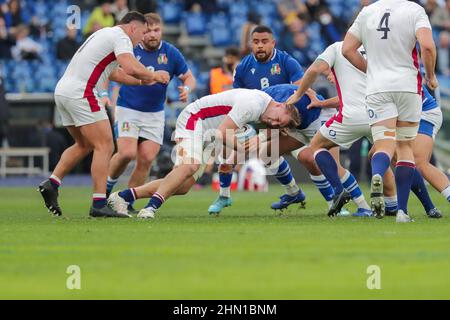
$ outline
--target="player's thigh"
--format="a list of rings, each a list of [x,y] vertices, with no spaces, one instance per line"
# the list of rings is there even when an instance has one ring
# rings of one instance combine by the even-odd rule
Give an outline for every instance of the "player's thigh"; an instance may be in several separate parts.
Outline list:
[[[154,160],[157,156],[161,148],[160,144],[154,141],[150,140],[145,140],[138,144],[138,151],[137,158],[138,156],[138,161],[149,164],[154,161]]]
[[[92,148],[92,144],[85,138],[83,136],[80,129],[74,126],[68,126],[66,128],[71,136],[74,140],[77,145],[82,148],[86,149],[90,149]]]
[[[366,105],[367,111],[369,118],[369,123],[371,127],[378,126],[387,120],[392,119],[397,119],[398,115],[398,109],[395,103],[395,99],[390,92],[385,93],[380,93],[374,94],[367,96],[366,101]]]
[[[94,148],[100,147],[109,149],[110,147],[112,152],[113,144],[113,138],[109,120],[103,120],[90,124],[81,126],[80,131],[86,141],[87,141],[94,146]]]
[[[404,127],[415,126],[412,124],[417,124],[420,122],[422,111],[422,99],[421,95],[413,93],[405,92],[398,92],[392,93],[396,105],[398,109],[398,127],[406,126]]]

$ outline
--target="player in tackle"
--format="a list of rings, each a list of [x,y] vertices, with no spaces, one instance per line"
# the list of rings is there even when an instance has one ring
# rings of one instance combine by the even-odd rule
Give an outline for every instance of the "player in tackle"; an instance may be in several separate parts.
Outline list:
[[[60,216],[62,211],[58,203],[58,191],[62,180],[76,165],[80,161],[93,151],[93,157],[91,171],[93,183],[93,199],[90,215],[94,217],[127,217],[116,212],[107,206],[106,189],[109,162],[113,151],[113,139],[107,114],[105,108],[98,103],[98,86],[102,84],[108,79],[130,85],[141,85],[152,84],[157,82],[165,84],[169,81],[169,75],[164,71],[153,72],[145,68],[134,56],[133,47],[141,41],[147,28],[146,18],[138,12],[129,12],[119,23],[116,27],[101,29],[88,38],[73,57],[63,76],[58,83],[55,92],[56,107],[62,118],[63,123],[75,141],[74,145],[67,149],[62,156],[50,178],[40,184],[39,189],[48,210],[54,215]]]
[[[211,152],[205,152],[205,143],[213,136],[221,139],[224,145],[236,150],[242,145],[236,139],[235,132],[246,124],[252,122],[260,122],[271,128],[296,128],[300,123],[299,113],[295,107],[274,101],[269,95],[258,90],[235,89],[214,95],[207,96],[196,101],[184,109],[177,121],[175,137],[177,143],[175,168],[164,179],[155,181],[141,187],[133,189],[128,189],[118,193],[113,193],[109,198],[109,205],[122,214],[127,214],[127,204],[138,199],[151,197],[147,207],[140,211],[137,218],[154,218],[157,211],[168,198],[176,194],[186,194],[202,174],[211,156]]]

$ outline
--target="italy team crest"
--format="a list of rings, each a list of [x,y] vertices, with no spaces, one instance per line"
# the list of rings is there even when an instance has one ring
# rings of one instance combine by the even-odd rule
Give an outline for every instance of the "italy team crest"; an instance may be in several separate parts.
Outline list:
[[[122,132],[129,132],[130,130],[130,126],[129,122],[123,122],[122,127]]]
[[[161,65],[163,64],[166,65],[168,64],[168,59],[166,54],[160,54],[158,58],[158,64]]]
[[[280,75],[281,73],[281,69],[279,64],[277,63],[278,64],[274,64],[271,69],[271,74],[274,75]]]

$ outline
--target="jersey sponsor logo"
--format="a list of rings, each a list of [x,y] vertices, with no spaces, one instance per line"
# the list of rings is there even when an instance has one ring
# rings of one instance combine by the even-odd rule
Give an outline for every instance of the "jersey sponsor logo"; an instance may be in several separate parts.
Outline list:
[[[152,66],[149,66],[146,68],[152,72],[155,72],[155,68]]]
[[[142,58],[141,56],[137,56],[136,58],[139,62]]]
[[[280,75],[281,73],[281,68],[279,64],[278,63],[273,65],[272,64],[271,73],[273,75]]]
[[[163,64],[166,65],[168,64],[168,59],[166,54],[160,54],[158,58],[158,64],[161,65]]]
[[[253,75],[255,74],[256,70],[255,68],[252,68],[251,71]]]

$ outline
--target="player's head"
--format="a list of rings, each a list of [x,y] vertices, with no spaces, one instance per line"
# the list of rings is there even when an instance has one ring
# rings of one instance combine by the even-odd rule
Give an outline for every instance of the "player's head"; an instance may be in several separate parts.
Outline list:
[[[144,15],[140,13],[135,11],[130,11],[132,12],[127,13],[118,24],[118,25],[126,28],[126,31],[130,38],[134,47],[143,40],[144,34],[147,29],[147,24],[146,19]]]
[[[272,56],[276,43],[273,35],[273,31],[269,27],[265,26],[258,26],[253,30],[251,39],[252,49],[253,54],[259,62],[267,62]]]
[[[240,59],[240,52],[238,48],[236,47],[228,47],[230,48],[226,48],[224,57],[222,59],[223,64],[225,69],[230,72],[233,72],[236,65],[239,63]]]
[[[161,43],[162,37],[163,27],[163,23],[161,18],[158,14],[154,13],[149,13],[145,15],[148,27],[144,35],[143,43],[147,50],[154,50],[158,49]]]
[[[272,100],[261,119],[263,123],[264,123],[270,128],[278,129],[279,128],[289,128],[293,129],[299,126],[301,123],[300,115],[297,109],[294,105],[289,105],[285,103],[275,102],[277,101]]]

